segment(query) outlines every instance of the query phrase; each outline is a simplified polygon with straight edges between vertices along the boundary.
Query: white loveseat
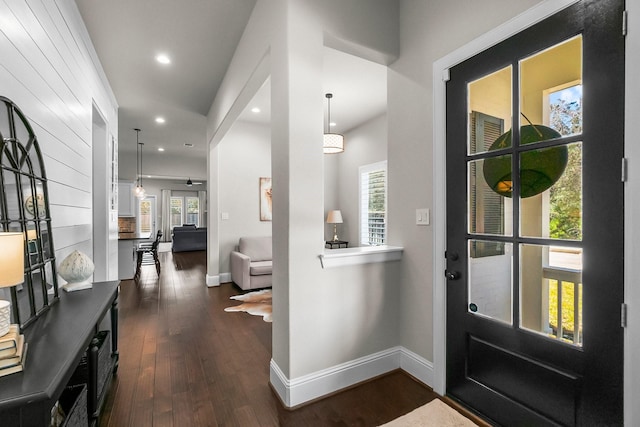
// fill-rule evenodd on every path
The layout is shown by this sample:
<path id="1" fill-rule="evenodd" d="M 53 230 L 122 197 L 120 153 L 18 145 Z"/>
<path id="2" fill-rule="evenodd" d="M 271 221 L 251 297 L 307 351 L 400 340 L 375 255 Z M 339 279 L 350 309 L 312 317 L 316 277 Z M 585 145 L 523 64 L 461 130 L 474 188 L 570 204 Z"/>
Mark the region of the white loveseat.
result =
<path id="1" fill-rule="evenodd" d="M 238 251 L 232 251 L 230 257 L 232 281 L 244 290 L 271 287 L 272 283 L 272 240 L 271 236 L 266 236 L 262 237 L 243 237 L 239 239 Z"/>

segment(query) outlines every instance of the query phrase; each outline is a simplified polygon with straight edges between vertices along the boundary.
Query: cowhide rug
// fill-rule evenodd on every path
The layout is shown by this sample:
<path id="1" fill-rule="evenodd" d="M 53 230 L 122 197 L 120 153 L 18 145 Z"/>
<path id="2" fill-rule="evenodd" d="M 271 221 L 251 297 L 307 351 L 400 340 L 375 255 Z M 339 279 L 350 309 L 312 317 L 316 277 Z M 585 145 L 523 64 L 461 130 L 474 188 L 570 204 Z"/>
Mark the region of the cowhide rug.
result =
<path id="1" fill-rule="evenodd" d="M 263 316 L 263 320 L 266 322 L 272 322 L 272 294 L 271 289 L 266 289 L 264 290 L 256 291 L 240 295 L 231 296 L 230 299 L 241 301 L 243 302 L 237 306 L 228 307 L 223 310 L 226 312 L 246 312 L 252 315 L 258 315 Z"/>

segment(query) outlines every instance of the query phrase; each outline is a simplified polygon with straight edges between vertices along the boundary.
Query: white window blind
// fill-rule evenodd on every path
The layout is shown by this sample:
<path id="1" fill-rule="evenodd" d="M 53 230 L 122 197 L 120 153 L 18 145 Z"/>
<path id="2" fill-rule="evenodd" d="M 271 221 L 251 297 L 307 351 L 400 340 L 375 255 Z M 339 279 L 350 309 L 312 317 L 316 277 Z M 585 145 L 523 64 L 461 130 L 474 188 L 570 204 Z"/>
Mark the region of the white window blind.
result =
<path id="1" fill-rule="evenodd" d="M 387 176 L 387 162 L 384 161 L 359 167 L 360 183 L 360 245 L 381 245 L 386 243 L 386 236 Z"/>

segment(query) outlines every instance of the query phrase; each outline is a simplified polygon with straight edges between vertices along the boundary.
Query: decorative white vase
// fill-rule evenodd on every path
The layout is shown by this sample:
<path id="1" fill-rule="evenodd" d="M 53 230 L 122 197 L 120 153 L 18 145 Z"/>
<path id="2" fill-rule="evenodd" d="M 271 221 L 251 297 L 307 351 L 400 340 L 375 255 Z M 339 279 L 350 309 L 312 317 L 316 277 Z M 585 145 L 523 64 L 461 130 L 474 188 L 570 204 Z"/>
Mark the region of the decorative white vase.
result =
<path id="1" fill-rule="evenodd" d="M 94 271 L 94 264 L 88 256 L 80 251 L 74 250 L 71 254 L 66 257 L 61 263 L 58 268 L 58 274 L 68 283 L 61 287 L 68 292 L 91 288 L 92 287 L 92 283 L 88 281 Z"/>

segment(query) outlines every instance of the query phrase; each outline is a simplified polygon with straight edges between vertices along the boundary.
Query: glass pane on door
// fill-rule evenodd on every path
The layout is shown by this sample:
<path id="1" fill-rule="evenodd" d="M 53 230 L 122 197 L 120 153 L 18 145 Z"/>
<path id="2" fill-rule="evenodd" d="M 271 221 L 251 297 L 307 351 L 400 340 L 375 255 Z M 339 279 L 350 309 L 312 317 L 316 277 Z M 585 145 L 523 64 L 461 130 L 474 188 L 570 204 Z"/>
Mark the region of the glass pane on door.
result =
<path id="1" fill-rule="evenodd" d="M 468 231 L 472 234 L 503 235 L 512 235 L 512 200 L 502 193 L 511 193 L 511 171 L 512 155 L 507 155 L 472 161 L 468 162 Z M 500 169 L 498 174 L 491 172 Z"/>
<path id="2" fill-rule="evenodd" d="M 578 241 L 582 240 L 582 142 L 537 150 L 528 151 L 521 154 L 521 191 L 522 197 L 520 202 L 521 220 L 521 235 L 528 237 L 541 237 L 555 239 L 574 240 Z M 547 175 L 531 170 L 523 170 L 524 165 L 540 164 L 540 170 L 544 170 L 542 163 L 549 165 L 554 165 L 558 156 L 559 149 L 567 162 L 560 176 L 552 185 Z M 535 187 L 539 185 L 545 187 L 551 184 L 548 189 L 529 197 L 525 197 L 526 193 L 535 193 Z"/>
<path id="3" fill-rule="evenodd" d="M 582 250 L 578 248 L 560 247 L 541 245 L 522 244 L 520 248 L 520 285 L 521 327 L 567 343 L 582 346 L 582 305 L 583 297 L 582 274 Z"/>
<path id="4" fill-rule="evenodd" d="M 582 53 L 582 36 L 579 35 L 520 61 L 520 126 L 536 126 L 540 125 L 551 128 L 560 135 L 564 136 L 578 134 L 582 132 Z M 520 145 L 524 145 L 536 142 L 523 137 L 530 131 L 532 138 L 540 135 L 534 128 L 526 128 Z M 539 128 L 544 135 L 543 128 Z"/>
<path id="5" fill-rule="evenodd" d="M 492 146 L 498 137 L 511 128 L 512 94 L 512 67 L 509 66 L 474 81 L 468 84 L 468 102 L 469 114 L 480 113 L 493 119 L 479 123 L 470 116 L 468 131 L 468 154 L 473 155 L 504 147 Z"/>
<path id="6" fill-rule="evenodd" d="M 512 324 L 512 244 L 509 243 L 469 239 L 468 258 L 469 275 L 468 284 L 468 312 L 506 323 Z"/>

